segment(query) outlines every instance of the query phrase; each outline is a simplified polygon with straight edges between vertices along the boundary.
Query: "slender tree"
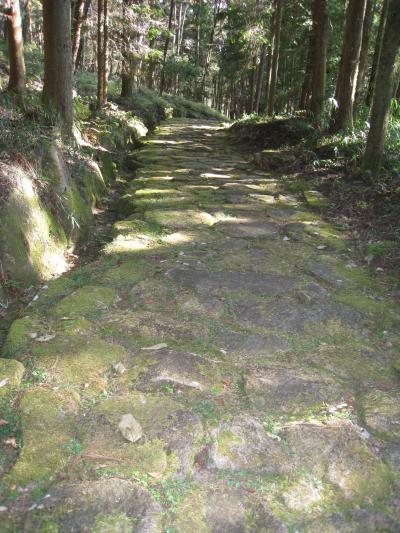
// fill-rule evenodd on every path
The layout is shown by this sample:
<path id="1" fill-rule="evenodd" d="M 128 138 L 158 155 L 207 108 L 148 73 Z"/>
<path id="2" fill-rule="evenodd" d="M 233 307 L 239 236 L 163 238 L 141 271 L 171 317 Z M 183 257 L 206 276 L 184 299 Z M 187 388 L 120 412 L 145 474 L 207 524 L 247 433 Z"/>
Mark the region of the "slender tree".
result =
<path id="1" fill-rule="evenodd" d="M 8 88 L 9 91 L 21 92 L 25 86 L 25 69 L 23 43 L 20 8 L 19 0 L 12 0 L 10 7 L 7 11 L 7 27 L 9 64 L 10 70 Z"/>
<path id="2" fill-rule="evenodd" d="M 30 43 L 32 38 L 31 17 L 31 4 L 30 0 L 24 0 L 23 5 L 23 18 L 22 27 L 23 39 L 24 43 Z"/>
<path id="3" fill-rule="evenodd" d="M 385 138 L 388 124 L 390 103 L 397 78 L 397 73 L 395 68 L 396 58 L 400 48 L 400 0 L 389 0 L 387 18 L 383 35 L 379 62 L 377 71 L 376 82 L 371 113 L 370 126 L 363 162 L 363 169 L 370 172 L 374 177 L 378 174 L 381 164 L 384 148 Z"/>
<path id="4" fill-rule="evenodd" d="M 98 108 L 104 107 L 107 101 L 108 83 L 108 0 L 98 0 L 97 50 L 98 87 L 97 88 L 97 102 Z"/>
<path id="5" fill-rule="evenodd" d="M 72 63 L 71 30 L 71 2 L 68 0 L 43 0 L 43 21 L 44 43 L 44 74 L 43 101 L 47 107 L 58 114 L 64 124 L 66 132 L 72 131 L 73 112 L 72 105 Z"/>
<path id="6" fill-rule="evenodd" d="M 310 105 L 310 110 L 313 114 L 316 125 L 320 123 L 323 111 L 324 105 L 326 82 L 326 69 L 327 55 L 328 33 L 328 21 L 327 4 L 326 0 L 314 0 L 313 13 L 313 37 L 312 41 L 313 45 L 312 60 L 311 98 Z"/>
<path id="7" fill-rule="evenodd" d="M 272 57 L 271 64 L 271 75 L 268 94 L 268 106 L 267 111 L 268 115 L 272 115 L 274 113 L 275 105 L 275 96 L 278 76 L 279 58 L 280 41 L 283 10 L 283 0 L 275 0 L 274 32 L 273 37 Z"/>
<path id="8" fill-rule="evenodd" d="M 382 41 L 387 17 L 388 10 L 389 0 L 383 0 L 383 3 L 380 18 L 379 26 L 376 38 L 373 58 L 371 70 L 366 98 L 366 102 L 367 106 L 370 106 L 373 97 L 376 77 L 377 69 L 379 61 L 380 53 L 382 45 Z"/>
<path id="9" fill-rule="evenodd" d="M 355 100 L 356 107 L 360 103 L 364 89 L 368 63 L 368 56 L 370 40 L 375 4 L 375 0 L 367 0 L 367 2 L 363 30 L 362 42 L 360 54 L 359 67 L 357 81 Z"/>
<path id="10" fill-rule="evenodd" d="M 341 58 L 336 88 L 335 98 L 337 105 L 334 109 L 332 115 L 331 132 L 335 133 L 341 130 L 353 129 L 353 110 L 357 79 L 364 19 L 366 7 L 366 0 L 349 0 L 346 15 L 346 20 L 344 37 Z"/>
<path id="11" fill-rule="evenodd" d="M 78 53 L 79 46 L 81 34 L 82 25 L 84 21 L 85 0 L 77 0 L 74 11 L 74 17 L 72 31 L 72 62 L 74 70 L 75 72 L 76 68 L 76 61 Z"/>
<path id="12" fill-rule="evenodd" d="M 169 15 L 168 25 L 168 29 L 164 45 L 162 66 L 160 86 L 159 92 L 161 96 L 165 89 L 165 72 L 166 62 L 168 51 L 169 46 L 171 38 L 172 22 L 175 4 L 175 0 L 171 0 Z"/>

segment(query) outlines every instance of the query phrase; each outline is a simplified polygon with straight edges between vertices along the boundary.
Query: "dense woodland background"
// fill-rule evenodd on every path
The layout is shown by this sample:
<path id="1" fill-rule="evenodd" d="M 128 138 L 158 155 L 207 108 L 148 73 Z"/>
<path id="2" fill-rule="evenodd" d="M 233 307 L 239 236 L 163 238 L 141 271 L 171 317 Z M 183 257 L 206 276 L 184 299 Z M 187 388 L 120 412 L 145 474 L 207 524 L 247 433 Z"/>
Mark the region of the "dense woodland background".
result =
<path id="1" fill-rule="evenodd" d="M 271 121 L 287 120 L 296 131 L 295 140 L 302 144 L 308 167 L 325 176 L 324 185 L 336 196 L 342 212 L 362 218 L 368 227 L 379 228 L 384 242 L 399 240 L 400 161 L 400 0 L 190 0 L 42 0 L 3 0 L 1 24 L 4 38 L 1 48 L 3 154 L 19 150 L 24 154 L 40 134 L 40 128 L 60 125 L 66 142 L 111 102 L 122 103 L 151 128 L 170 114 L 201 113 L 199 105 L 206 104 L 227 118 L 238 122 L 237 136 L 260 148 L 267 147 L 275 132 L 269 130 Z M 14 112 L 19 118 L 19 128 L 6 122 Z M 293 144 L 293 134 L 281 142 Z"/>

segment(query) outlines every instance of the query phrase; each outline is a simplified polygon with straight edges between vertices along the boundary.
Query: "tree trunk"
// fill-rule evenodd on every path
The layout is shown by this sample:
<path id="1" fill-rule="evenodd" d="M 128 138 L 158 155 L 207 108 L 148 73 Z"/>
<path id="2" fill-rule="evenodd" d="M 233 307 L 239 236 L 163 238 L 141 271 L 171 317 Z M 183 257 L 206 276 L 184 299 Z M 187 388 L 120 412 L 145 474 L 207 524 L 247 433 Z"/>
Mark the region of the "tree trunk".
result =
<path id="1" fill-rule="evenodd" d="M 273 115 L 275 106 L 275 98 L 278 74 L 279 60 L 280 39 L 281 31 L 283 8 L 283 0 L 275 0 L 275 13 L 274 20 L 275 18 L 274 30 L 272 54 L 271 69 L 271 79 L 269 84 L 268 103 L 268 107 L 267 111 L 268 115 Z"/>
<path id="2" fill-rule="evenodd" d="M 351 130 L 353 127 L 353 110 L 357 79 L 364 19 L 366 6 L 366 0 L 349 0 L 346 15 L 346 23 L 340 64 L 335 97 L 338 106 L 332 112 L 331 132 L 336 133 L 341 130 Z"/>
<path id="3" fill-rule="evenodd" d="M 164 45 L 163 58 L 161 75 L 160 88 L 159 92 L 161 96 L 165 89 L 165 68 L 167 56 L 171 35 L 172 25 L 172 21 L 174 10 L 175 4 L 175 0 L 171 0 L 169 18 L 168 27 L 168 31 Z"/>
<path id="4" fill-rule="evenodd" d="M 374 177 L 378 174 L 381 164 L 383 154 L 389 116 L 390 102 L 392 97 L 396 71 L 395 67 L 396 57 L 400 47 L 400 0 L 390 0 L 389 3 L 386 23 L 383 36 L 380 57 L 378 67 L 370 121 L 370 130 L 368 136 L 363 162 L 363 169 L 370 172 Z"/>
<path id="5" fill-rule="evenodd" d="M 387 18 L 388 10 L 389 0 L 384 0 L 381 13 L 379 26 L 375 44 L 374 54 L 372 64 L 370 76 L 366 98 L 366 105 L 370 107 L 374 91 L 377 69 L 378 66 L 384 31 L 385 26 Z"/>
<path id="6" fill-rule="evenodd" d="M 76 61 L 79 47 L 81 32 L 82 25 L 84 20 L 84 16 L 85 0 L 77 0 L 75 5 L 73 25 L 72 32 L 72 63 L 75 72 L 76 66 Z"/>
<path id="7" fill-rule="evenodd" d="M 375 0 L 367 0 L 367 3 L 363 28 L 363 32 L 361 50 L 360 55 L 359 66 L 355 99 L 355 108 L 359 104 L 364 90 L 365 79 L 367 68 L 370 37 L 374 12 Z"/>
<path id="8" fill-rule="evenodd" d="M 24 10 L 23 9 L 24 13 L 22 27 L 23 40 L 25 44 L 31 42 L 32 37 L 31 24 L 31 7 L 30 0 L 24 0 L 23 6 Z"/>
<path id="9" fill-rule="evenodd" d="M 98 108 L 104 107 L 107 101 L 108 77 L 108 0 L 98 0 L 98 16 L 97 39 L 97 57 L 98 79 L 97 100 Z"/>
<path id="10" fill-rule="evenodd" d="M 85 43 L 86 39 L 83 31 L 83 25 L 87 19 L 89 10 L 91 4 L 91 0 L 85 0 L 84 5 L 83 21 L 82 22 L 79 41 L 74 64 L 73 63 L 74 72 L 76 72 L 79 68 L 83 66 L 84 51 Z"/>
<path id="11" fill-rule="evenodd" d="M 302 110 L 309 108 L 309 102 L 311 89 L 312 73 L 312 66 L 313 60 L 312 56 L 314 48 L 313 41 L 314 35 L 314 31 L 312 31 L 310 36 L 307 57 L 306 69 L 299 101 L 299 109 Z"/>
<path id="12" fill-rule="evenodd" d="M 266 57 L 266 47 L 265 43 L 262 47 L 260 58 L 260 62 L 258 72 L 256 89 L 255 102 L 255 106 L 254 110 L 258 115 L 260 108 L 260 104 L 263 82 L 265 69 Z"/>
<path id="13" fill-rule="evenodd" d="M 204 67 L 202 79 L 200 87 L 199 96 L 198 100 L 202 101 L 204 97 L 205 86 L 212 57 L 212 49 L 213 47 L 216 28 L 218 21 L 218 16 L 220 11 L 221 5 L 221 0 L 216 0 L 214 7 L 213 24 L 211 30 L 208 46 L 205 64 Z"/>
<path id="14" fill-rule="evenodd" d="M 315 123 L 319 125 L 322 117 L 324 106 L 326 83 L 326 68 L 327 56 L 328 34 L 328 23 L 327 4 L 326 0 L 314 0 L 313 13 L 313 38 L 312 67 L 311 93 L 310 110 L 313 115 Z"/>
<path id="15" fill-rule="evenodd" d="M 72 103 L 72 74 L 71 19 L 71 4 L 69 0 L 43 0 L 43 20 L 44 42 L 44 75 L 43 100 L 46 106 L 57 113 L 64 124 L 66 132 L 70 133 L 72 129 L 73 114 Z"/>
<path id="16" fill-rule="evenodd" d="M 7 23 L 8 29 L 7 33 L 8 37 L 8 44 L 9 66 L 10 71 L 9 76 L 8 90 L 10 91 L 21 92 L 25 87 L 25 69 L 23 45 L 20 6 L 19 0 L 12 0 L 10 7 L 6 13 L 7 17 Z"/>

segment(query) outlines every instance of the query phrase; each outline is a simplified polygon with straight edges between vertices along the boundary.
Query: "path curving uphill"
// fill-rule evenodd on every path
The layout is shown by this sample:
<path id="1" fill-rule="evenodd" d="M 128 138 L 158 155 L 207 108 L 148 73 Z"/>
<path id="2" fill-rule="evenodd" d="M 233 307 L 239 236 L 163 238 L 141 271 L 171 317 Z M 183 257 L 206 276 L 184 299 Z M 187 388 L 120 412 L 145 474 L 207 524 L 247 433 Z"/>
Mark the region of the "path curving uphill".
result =
<path id="1" fill-rule="evenodd" d="M 323 221 L 317 208 L 284 190 L 289 178 L 254 169 L 218 122 L 177 119 L 162 124 L 137 155 L 141 166 L 118 205 L 128 217 L 114 224 L 114 237 L 97 260 L 50 283 L 9 332 L 0 366 L 0 378 L 9 380 L 0 390 L 3 409 L 1 431 L 9 449 L 0 460 L 2 483 L 0 531 L 94 532 L 319 532 L 400 531 L 400 476 L 399 307 L 392 303 L 383 284 L 354 263 L 347 234 Z M 19 419 L 6 407 L 18 400 Z"/>

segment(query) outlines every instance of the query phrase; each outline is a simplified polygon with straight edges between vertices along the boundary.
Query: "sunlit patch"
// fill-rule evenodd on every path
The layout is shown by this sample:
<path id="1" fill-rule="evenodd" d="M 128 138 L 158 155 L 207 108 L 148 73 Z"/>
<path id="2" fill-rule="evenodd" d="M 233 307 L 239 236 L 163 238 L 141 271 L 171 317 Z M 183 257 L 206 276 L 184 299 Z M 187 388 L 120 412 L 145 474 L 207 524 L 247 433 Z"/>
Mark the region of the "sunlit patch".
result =
<path id="1" fill-rule="evenodd" d="M 275 197 L 271 195 L 263 194 L 250 194 L 249 197 L 267 204 L 273 204 L 277 201 Z"/>
<path id="2" fill-rule="evenodd" d="M 135 196 L 142 196 L 157 195 L 155 196 L 162 195 L 174 195 L 174 194 L 179 196 L 183 194 L 182 192 L 176 189 L 157 189 L 147 188 L 145 189 L 140 189 L 135 192 Z"/>
<path id="3" fill-rule="evenodd" d="M 234 177 L 230 174 L 226 174 L 208 173 L 204 173 L 200 175 L 200 177 L 210 179 L 231 179 Z"/>
<path id="4" fill-rule="evenodd" d="M 148 236 L 144 235 L 139 235 L 133 238 L 126 237 L 122 235 L 120 235 L 105 247 L 104 252 L 108 255 L 115 253 L 134 252 L 145 250 L 152 248 L 157 246 L 157 242 L 152 238 Z"/>
<path id="5" fill-rule="evenodd" d="M 162 238 L 162 242 L 166 244 L 171 244 L 173 245 L 190 243 L 193 239 L 193 237 L 191 234 L 183 232 L 175 232 L 173 233 L 168 235 Z"/>

